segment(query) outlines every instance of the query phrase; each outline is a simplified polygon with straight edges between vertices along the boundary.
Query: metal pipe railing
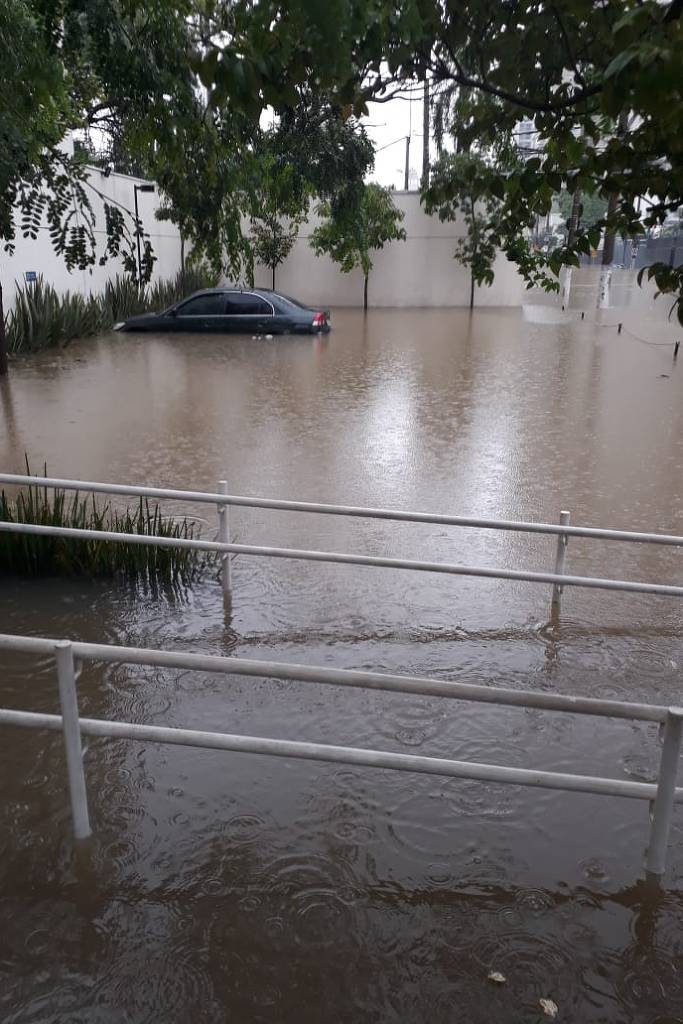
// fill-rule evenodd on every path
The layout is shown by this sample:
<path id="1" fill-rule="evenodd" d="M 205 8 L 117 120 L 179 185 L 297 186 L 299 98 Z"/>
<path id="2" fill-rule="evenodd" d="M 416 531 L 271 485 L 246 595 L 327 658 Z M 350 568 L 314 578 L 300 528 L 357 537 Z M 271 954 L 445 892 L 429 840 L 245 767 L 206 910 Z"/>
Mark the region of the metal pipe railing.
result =
<path id="1" fill-rule="evenodd" d="M 407 675 L 309 666 L 300 664 L 171 651 L 165 651 L 72 641 L 73 656 L 78 660 L 119 664 L 130 664 L 292 681 L 351 688 L 361 688 L 403 694 L 448 698 L 471 702 L 648 722 L 665 723 L 668 711 L 668 706 L 488 686 Z M 58 640 L 0 634 L 0 650 L 11 650 L 25 654 L 51 655 Z"/>
<path id="2" fill-rule="evenodd" d="M 655 784 L 557 772 L 542 771 L 342 746 L 229 734 L 207 731 L 84 718 L 79 718 L 80 733 L 91 736 L 129 739 L 200 748 L 388 769 L 480 781 L 507 783 L 516 785 L 652 801 L 656 797 L 657 788 Z M 0 723 L 31 728 L 62 729 L 62 717 L 57 715 L 0 709 Z M 683 789 L 675 790 L 675 799 L 683 802 Z"/>
<path id="3" fill-rule="evenodd" d="M 453 697 L 484 702 L 483 687 L 380 674 L 170 652 L 0 635 L 0 649 L 29 653 L 50 653 L 55 656 L 62 709 L 62 716 L 0 708 L 0 724 L 64 731 L 74 834 L 83 839 L 90 831 L 80 734 L 142 740 L 153 742 L 398 770 L 567 791 L 648 800 L 653 808 L 646 867 L 653 876 L 663 874 L 674 803 L 683 800 L 683 788 L 675 787 L 683 733 L 683 709 L 649 706 L 560 695 L 517 693 L 521 707 L 551 707 L 540 700 L 555 699 L 552 710 L 664 722 L 664 745 L 657 784 L 495 765 L 340 746 L 122 722 L 79 718 L 76 691 L 76 659 L 84 659 L 201 669 L 246 675 L 266 675 L 277 678 L 300 678 L 306 681 Z M 512 691 L 492 691 L 494 703 L 512 703 Z"/>
<path id="4" fill-rule="evenodd" d="M 25 475 L 0 473 L 0 484 L 26 485 L 127 496 L 134 496 L 212 504 L 333 515 L 337 516 L 388 520 L 520 532 L 545 534 L 674 546 L 683 546 L 683 536 L 645 532 L 574 526 L 539 522 L 510 520 L 405 511 L 401 510 L 254 497 L 216 492 L 206 492 L 132 485 L 125 485 Z"/>
<path id="5" fill-rule="evenodd" d="M 123 543 L 211 552 L 219 554 L 226 552 L 242 555 L 411 570 L 463 576 L 490 578 L 606 590 L 683 597 L 683 587 L 634 581 L 626 581 L 543 572 L 501 569 L 492 567 L 468 566 L 444 563 L 332 552 L 229 543 L 116 532 L 9 522 L 0 522 L 0 532 L 54 536 L 77 539 Z"/>

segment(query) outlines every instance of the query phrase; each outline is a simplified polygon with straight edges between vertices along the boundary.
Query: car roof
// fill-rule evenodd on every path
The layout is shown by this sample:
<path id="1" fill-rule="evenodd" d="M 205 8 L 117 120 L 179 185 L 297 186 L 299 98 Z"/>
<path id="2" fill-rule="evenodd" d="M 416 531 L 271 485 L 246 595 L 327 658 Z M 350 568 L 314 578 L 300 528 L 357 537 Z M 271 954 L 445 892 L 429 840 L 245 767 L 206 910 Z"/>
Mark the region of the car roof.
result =
<path id="1" fill-rule="evenodd" d="M 279 294 L 272 289 L 264 288 L 232 287 L 224 287 L 207 288 L 197 290 L 180 301 L 184 302 L 190 299 L 201 295 L 241 293 L 262 295 L 264 293 L 278 296 Z"/>

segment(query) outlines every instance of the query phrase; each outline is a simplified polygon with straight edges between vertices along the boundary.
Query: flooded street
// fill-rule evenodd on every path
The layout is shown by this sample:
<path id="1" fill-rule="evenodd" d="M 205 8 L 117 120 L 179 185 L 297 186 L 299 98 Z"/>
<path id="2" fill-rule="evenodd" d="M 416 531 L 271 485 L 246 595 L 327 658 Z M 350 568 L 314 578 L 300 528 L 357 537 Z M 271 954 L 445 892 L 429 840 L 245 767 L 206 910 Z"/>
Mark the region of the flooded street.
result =
<path id="1" fill-rule="evenodd" d="M 85 760 L 94 837 L 74 856 L 60 735 L 3 728 L 0 750 L 0 1020 L 5 1024 L 184 1024 L 188 1022 L 538 1024 L 542 997 L 559 1006 L 558 1021 L 663 1024 L 683 1020 L 683 817 L 678 806 L 663 889 L 646 886 L 641 865 L 649 828 L 646 802 L 106 739 L 92 739 Z M 525 309 L 333 311 L 330 336 L 254 340 L 250 337 L 114 335 L 16 363 L 0 398 L 0 468 L 22 473 L 26 453 L 33 469 L 57 476 L 211 491 L 225 477 L 233 493 L 477 516 L 555 521 L 568 508 L 574 524 L 683 534 L 683 364 L 671 358 L 678 331 L 624 273 L 612 285 L 618 307 L 595 312 L 594 279 L 578 274 L 567 312 L 551 297 L 532 295 Z M 226 612 L 214 570 L 185 593 L 155 594 L 108 583 L 0 580 L 0 631 L 419 675 L 494 685 L 661 703 L 681 702 L 681 604 L 674 598 L 567 589 L 560 624 L 549 624 L 550 585 L 241 557 L 233 560 L 233 608 Z M 78 680 L 81 715 L 354 746 L 653 782 L 660 754 L 656 726 L 309 684 L 89 663 Z M 551 572 L 555 545 L 552 537 L 236 508 L 230 514 L 234 541 Z M 672 548 L 571 539 L 566 564 L 570 573 L 681 584 L 681 552 Z M 52 662 L 32 656 L 1 655 L 1 706 L 56 713 L 59 701 Z M 210 539 L 217 531 L 212 508 L 189 507 Z"/>

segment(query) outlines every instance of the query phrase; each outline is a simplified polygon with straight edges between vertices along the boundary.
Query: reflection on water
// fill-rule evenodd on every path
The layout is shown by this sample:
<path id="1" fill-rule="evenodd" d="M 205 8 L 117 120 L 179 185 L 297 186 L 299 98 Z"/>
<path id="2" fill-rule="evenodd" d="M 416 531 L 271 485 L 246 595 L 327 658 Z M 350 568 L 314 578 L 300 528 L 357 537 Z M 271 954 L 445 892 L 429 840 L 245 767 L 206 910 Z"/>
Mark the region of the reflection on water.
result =
<path id="1" fill-rule="evenodd" d="M 0 751 L 0 1018 L 4 1022 L 370 1021 L 539 1021 L 541 997 L 558 1003 L 560 1020 L 674 1022 L 683 1004 L 680 819 L 676 823 L 665 889 L 657 892 L 640 881 L 648 808 L 639 802 L 135 743 L 92 739 L 85 759 L 95 835 L 82 851 L 72 850 L 60 737 L 5 730 Z M 59 475 L 207 489 L 224 476 L 235 491 L 456 513 L 556 519 L 560 508 L 570 508 L 573 522 L 683 533 L 682 387 L 668 347 L 651 347 L 558 309 L 557 300 L 534 296 L 526 310 L 335 312 L 330 338 L 253 341 L 249 338 L 116 336 L 19 363 L 1 396 L 0 466 L 21 472 L 24 452 Z M 156 594 L 84 582 L 0 580 L 2 631 L 432 675 L 439 678 L 656 701 L 680 702 L 680 605 L 672 600 L 594 592 L 566 591 L 560 624 L 549 624 L 550 588 L 507 582 L 237 558 L 232 615 L 224 609 L 217 580 L 208 577 L 186 594 Z M 122 666 L 86 665 L 79 683 L 82 714 L 651 780 L 659 752 L 655 727 L 304 684 Z M 236 540 L 540 569 L 553 565 L 552 538 L 234 509 L 231 524 Z M 677 551 L 571 539 L 567 567 L 579 573 L 680 582 Z M 56 685 L 50 660 L 16 655 L 2 657 L 2 705 L 56 711 Z M 623 319 L 646 338 L 668 343 L 673 329 L 634 292 Z M 215 532 L 214 510 L 196 507 L 208 533 Z M 491 970 L 505 974 L 503 986 L 487 980 Z"/>

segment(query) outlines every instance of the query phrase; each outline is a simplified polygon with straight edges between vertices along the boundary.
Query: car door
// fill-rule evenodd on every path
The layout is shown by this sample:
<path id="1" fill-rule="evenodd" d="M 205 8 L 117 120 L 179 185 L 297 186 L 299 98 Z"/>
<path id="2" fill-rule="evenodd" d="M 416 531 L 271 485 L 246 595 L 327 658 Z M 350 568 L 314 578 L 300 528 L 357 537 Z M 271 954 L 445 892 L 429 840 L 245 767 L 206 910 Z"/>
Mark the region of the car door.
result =
<path id="1" fill-rule="evenodd" d="M 206 333 L 224 332 L 226 328 L 226 294 L 219 292 L 210 292 L 194 296 L 177 306 L 174 311 L 175 315 L 169 319 L 172 323 L 171 329 L 176 331 Z"/>
<path id="2" fill-rule="evenodd" d="M 229 322 L 229 329 L 235 332 L 247 334 L 263 334 L 272 333 L 274 329 L 274 305 L 262 296 L 254 292 L 227 292 L 226 299 L 226 317 Z"/>

